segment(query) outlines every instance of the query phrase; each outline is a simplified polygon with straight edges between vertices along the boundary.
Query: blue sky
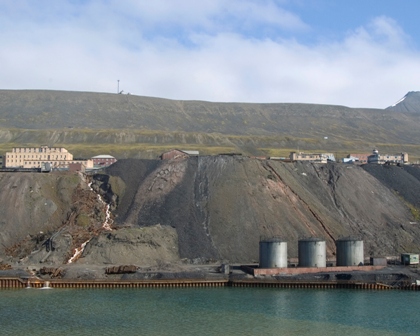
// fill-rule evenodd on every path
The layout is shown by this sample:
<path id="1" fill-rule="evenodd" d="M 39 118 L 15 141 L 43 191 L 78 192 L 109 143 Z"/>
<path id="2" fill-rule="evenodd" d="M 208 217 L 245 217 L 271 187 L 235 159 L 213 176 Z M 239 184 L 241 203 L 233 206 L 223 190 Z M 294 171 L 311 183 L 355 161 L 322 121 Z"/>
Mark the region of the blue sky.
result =
<path id="1" fill-rule="evenodd" d="M 42 89 L 117 93 L 118 86 L 125 93 L 183 100 L 203 100 L 225 102 L 290 102 L 332 104 L 360 107 L 384 108 L 394 103 L 408 92 L 420 90 L 420 25 L 417 17 L 420 12 L 420 1 L 416 0 L 202 0 L 156 0 L 152 1 L 132 0 L 2 0 L 0 4 L 0 89 Z"/>

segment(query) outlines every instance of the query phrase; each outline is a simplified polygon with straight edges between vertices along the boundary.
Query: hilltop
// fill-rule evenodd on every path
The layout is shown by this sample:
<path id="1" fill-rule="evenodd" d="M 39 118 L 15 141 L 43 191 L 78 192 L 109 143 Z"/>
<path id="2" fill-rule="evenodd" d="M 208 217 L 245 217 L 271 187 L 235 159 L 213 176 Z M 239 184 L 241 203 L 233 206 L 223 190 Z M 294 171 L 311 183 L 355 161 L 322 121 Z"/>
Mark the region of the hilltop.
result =
<path id="1" fill-rule="evenodd" d="M 102 93 L 26 90 L 22 91 L 2 90 L 0 94 L 0 149 L 7 150 L 16 145 L 64 145 L 77 156 L 110 153 L 118 158 L 133 157 L 154 158 L 166 149 L 176 147 L 199 149 L 203 155 L 231 151 L 253 155 L 282 156 L 293 150 L 321 150 L 339 153 L 370 151 L 374 147 L 379 147 L 382 151 L 397 152 L 405 151 L 420 157 L 420 147 L 419 118 L 413 112 L 395 108 L 383 109 L 349 108 L 344 106 L 290 103 L 255 104 L 249 103 L 220 103 L 200 101 L 182 101 L 140 96 Z"/>
<path id="2" fill-rule="evenodd" d="M 396 112 L 405 113 L 407 113 L 420 114 L 420 92 L 418 91 L 412 91 L 408 93 L 396 103 L 386 109 Z"/>

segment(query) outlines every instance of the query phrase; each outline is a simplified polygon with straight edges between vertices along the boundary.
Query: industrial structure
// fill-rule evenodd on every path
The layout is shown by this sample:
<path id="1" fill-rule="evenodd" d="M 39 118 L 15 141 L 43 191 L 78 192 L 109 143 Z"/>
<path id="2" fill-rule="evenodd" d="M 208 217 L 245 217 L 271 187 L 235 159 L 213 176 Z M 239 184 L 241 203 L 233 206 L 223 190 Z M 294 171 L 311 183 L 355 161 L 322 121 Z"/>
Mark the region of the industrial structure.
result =
<path id="1" fill-rule="evenodd" d="M 370 155 L 370 153 L 361 153 L 357 154 L 350 154 L 345 158 L 342 159 L 342 162 L 345 163 L 365 164 L 368 163 L 368 158 Z"/>
<path id="2" fill-rule="evenodd" d="M 272 238 L 264 238 L 260 240 L 259 247 L 259 254 L 260 260 L 259 262 L 260 268 L 280 268 L 288 266 L 287 257 L 287 242 L 277 237 Z"/>
<path id="3" fill-rule="evenodd" d="M 271 238 L 261 238 L 259 244 L 259 267 L 258 269 L 247 266 L 242 267 L 249 273 L 255 275 L 295 274 L 325 272 L 332 271 L 370 270 L 379 269 L 387 266 L 387 258 L 383 257 L 370 257 L 370 265 L 366 266 L 364 263 L 364 241 L 356 237 L 341 238 L 336 240 L 336 265 L 327 267 L 326 248 L 326 241 L 320 238 L 311 237 L 298 240 L 298 267 L 294 267 L 293 262 L 290 268 L 288 264 L 287 247 L 287 242 L 281 238 L 275 237 Z M 401 265 L 417 265 L 420 263 L 419 258 L 419 254 L 413 253 L 401 253 Z"/>
<path id="4" fill-rule="evenodd" d="M 419 263 L 419 254 L 409 253 L 405 253 L 401 254 L 401 263 L 404 265 L 418 265 Z"/>
<path id="5" fill-rule="evenodd" d="M 347 238 L 343 238 L 336 240 L 336 266 L 360 266 L 364 265 L 364 247 L 363 240 L 356 238 L 349 237 Z"/>
<path id="6" fill-rule="evenodd" d="M 408 163 L 408 154 L 406 153 L 402 153 L 390 155 L 389 154 L 381 155 L 380 155 L 378 150 L 374 148 L 372 155 L 368 156 L 368 163 L 374 163 L 378 164 L 393 163 L 405 164 Z"/>
<path id="7" fill-rule="evenodd" d="M 3 159 L 3 166 L 7 168 L 41 168 L 48 163 L 51 167 L 51 169 L 68 169 L 70 164 L 81 164 L 87 169 L 93 169 L 93 160 L 74 160 L 73 155 L 66 149 L 62 147 L 51 147 L 44 145 L 39 147 L 14 147 L 11 152 L 6 152 Z"/>
<path id="8" fill-rule="evenodd" d="M 283 268 L 282 272 L 294 273 L 298 272 L 311 272 L 310 269 L 321 269 L 325 270 L 331 267 L 327 267 L 326 248 L 326 241 L 320 238 L 311 237 L 298 240 L 298 268 L 290 268 L 286 271 L 288 267 L 287 248 L 287 242 L 281 238 L 275 237 L 270 238 L 261 238 L 259 244 L 259 269 L 267 269 L 268 274 L 275 274 L 275 268 Z M 356 267 L 364 266 L 364 249 L 363 241 L 357 238 L 349 237 L 336 240 L 336 269 L 347 267 Z M 415 262 L 415 257 L 418 264 L 418 255 L 408 254 L 407 264 Z M 374 265 L 373 267 L 378 266 L 384 265 Z"/>
<path id="9" fill-rule="evenodd" d="M 323 163 L 327 163 L 328 161 L 335 162 L 335 157 L 333 153 L 312 153 L 294 152 L 290 152 L 289 157 L 290 161 L 305 161 Z"/>
<path id="10" fill-rule="evenodd" d="M 114 157 L 110 155 L 98 155 L 93 157 L 90 159 L 94 162 L 93 163 L 94 168 L 100 168 L 107 167 L 111 165 L 117 161 L 118 160 Z"/>
<path id="11" fill-rule="evenodd" d="M 305 239 L 300 239 L 298 242 L 298 253 L 299 267 L 326 267 L 326 241 L 318 238 L 307 238 Z"/>

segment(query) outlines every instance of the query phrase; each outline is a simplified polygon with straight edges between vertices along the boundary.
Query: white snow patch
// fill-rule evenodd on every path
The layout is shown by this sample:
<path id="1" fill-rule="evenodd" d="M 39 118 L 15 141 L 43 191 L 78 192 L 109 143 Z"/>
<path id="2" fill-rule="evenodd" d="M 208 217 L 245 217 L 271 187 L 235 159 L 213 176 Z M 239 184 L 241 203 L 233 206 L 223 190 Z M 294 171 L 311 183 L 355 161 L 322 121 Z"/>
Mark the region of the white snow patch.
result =
<path id="1" fill-rule="evenodd" d="M 402 98 L 394 104 L 390 106 L 392 106 L 393 107 L 405 100 L 405 98 L 408 96 L 405 96 Z"/>

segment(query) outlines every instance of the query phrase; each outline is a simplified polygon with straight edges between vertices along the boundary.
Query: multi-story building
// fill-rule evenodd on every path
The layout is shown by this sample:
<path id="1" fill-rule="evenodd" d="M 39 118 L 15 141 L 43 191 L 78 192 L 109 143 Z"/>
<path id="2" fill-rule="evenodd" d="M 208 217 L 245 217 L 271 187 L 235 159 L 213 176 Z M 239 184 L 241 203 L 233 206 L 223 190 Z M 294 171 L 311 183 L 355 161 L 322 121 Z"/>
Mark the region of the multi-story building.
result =
<path id="1" fill-rule="evenodd" d="M 330 153 L 312 153 L 294 152 L 290 152 L 290 153 L 289 157 L 291 161 L 308 161 L 313 162 L 326 163 L 329 161 L 335 161 L 335 159 L 334 154 Z"/>
<path id="2" fill-rule="evenodd" d="M 14 147 L 11 152 L 6 152 L 4 156 L 4 166 L 7 168 L 41 168 L 44 164 L 49 164 L 51 168 L 58 168 L 67 169 L 70 163 L 81 163 L 87 168 L 93 168 L 93 160 L 73 160 L 73 155 L 66 149 L 62 147 L 49 147 L 44 145 L 39 147 Z"/>
<path id="3" fill-rule="evenodd" d="M 406 153 L 402 153 L 390 155 L 389 154 L 381 155 L 379 153 L 377 149 L 374 149 L 372 155 L 368 156 L 368 163 L 375 163 L 379 164 L 392 163 L 397 163 L 404 164 L 408 163 L 408 154 Z"/>
<path id="4" fill-rule="evenodd" d="M 110 155 L 98 155 L 91 158 L 91 159 L 93 162 L 94 167 L 105 167 L 109 166 L 117 161 L 118 160 L 114 157 Z"/>
<path id="5" fill-rule="evenodd" d="M 364 154 L 349 154 L 345 159 L 344 157 L 341 162 L 346 163 L 364 164 L 368 162 L 368 157 L 372 154 L 366 153 L 362 153 Z"/>

